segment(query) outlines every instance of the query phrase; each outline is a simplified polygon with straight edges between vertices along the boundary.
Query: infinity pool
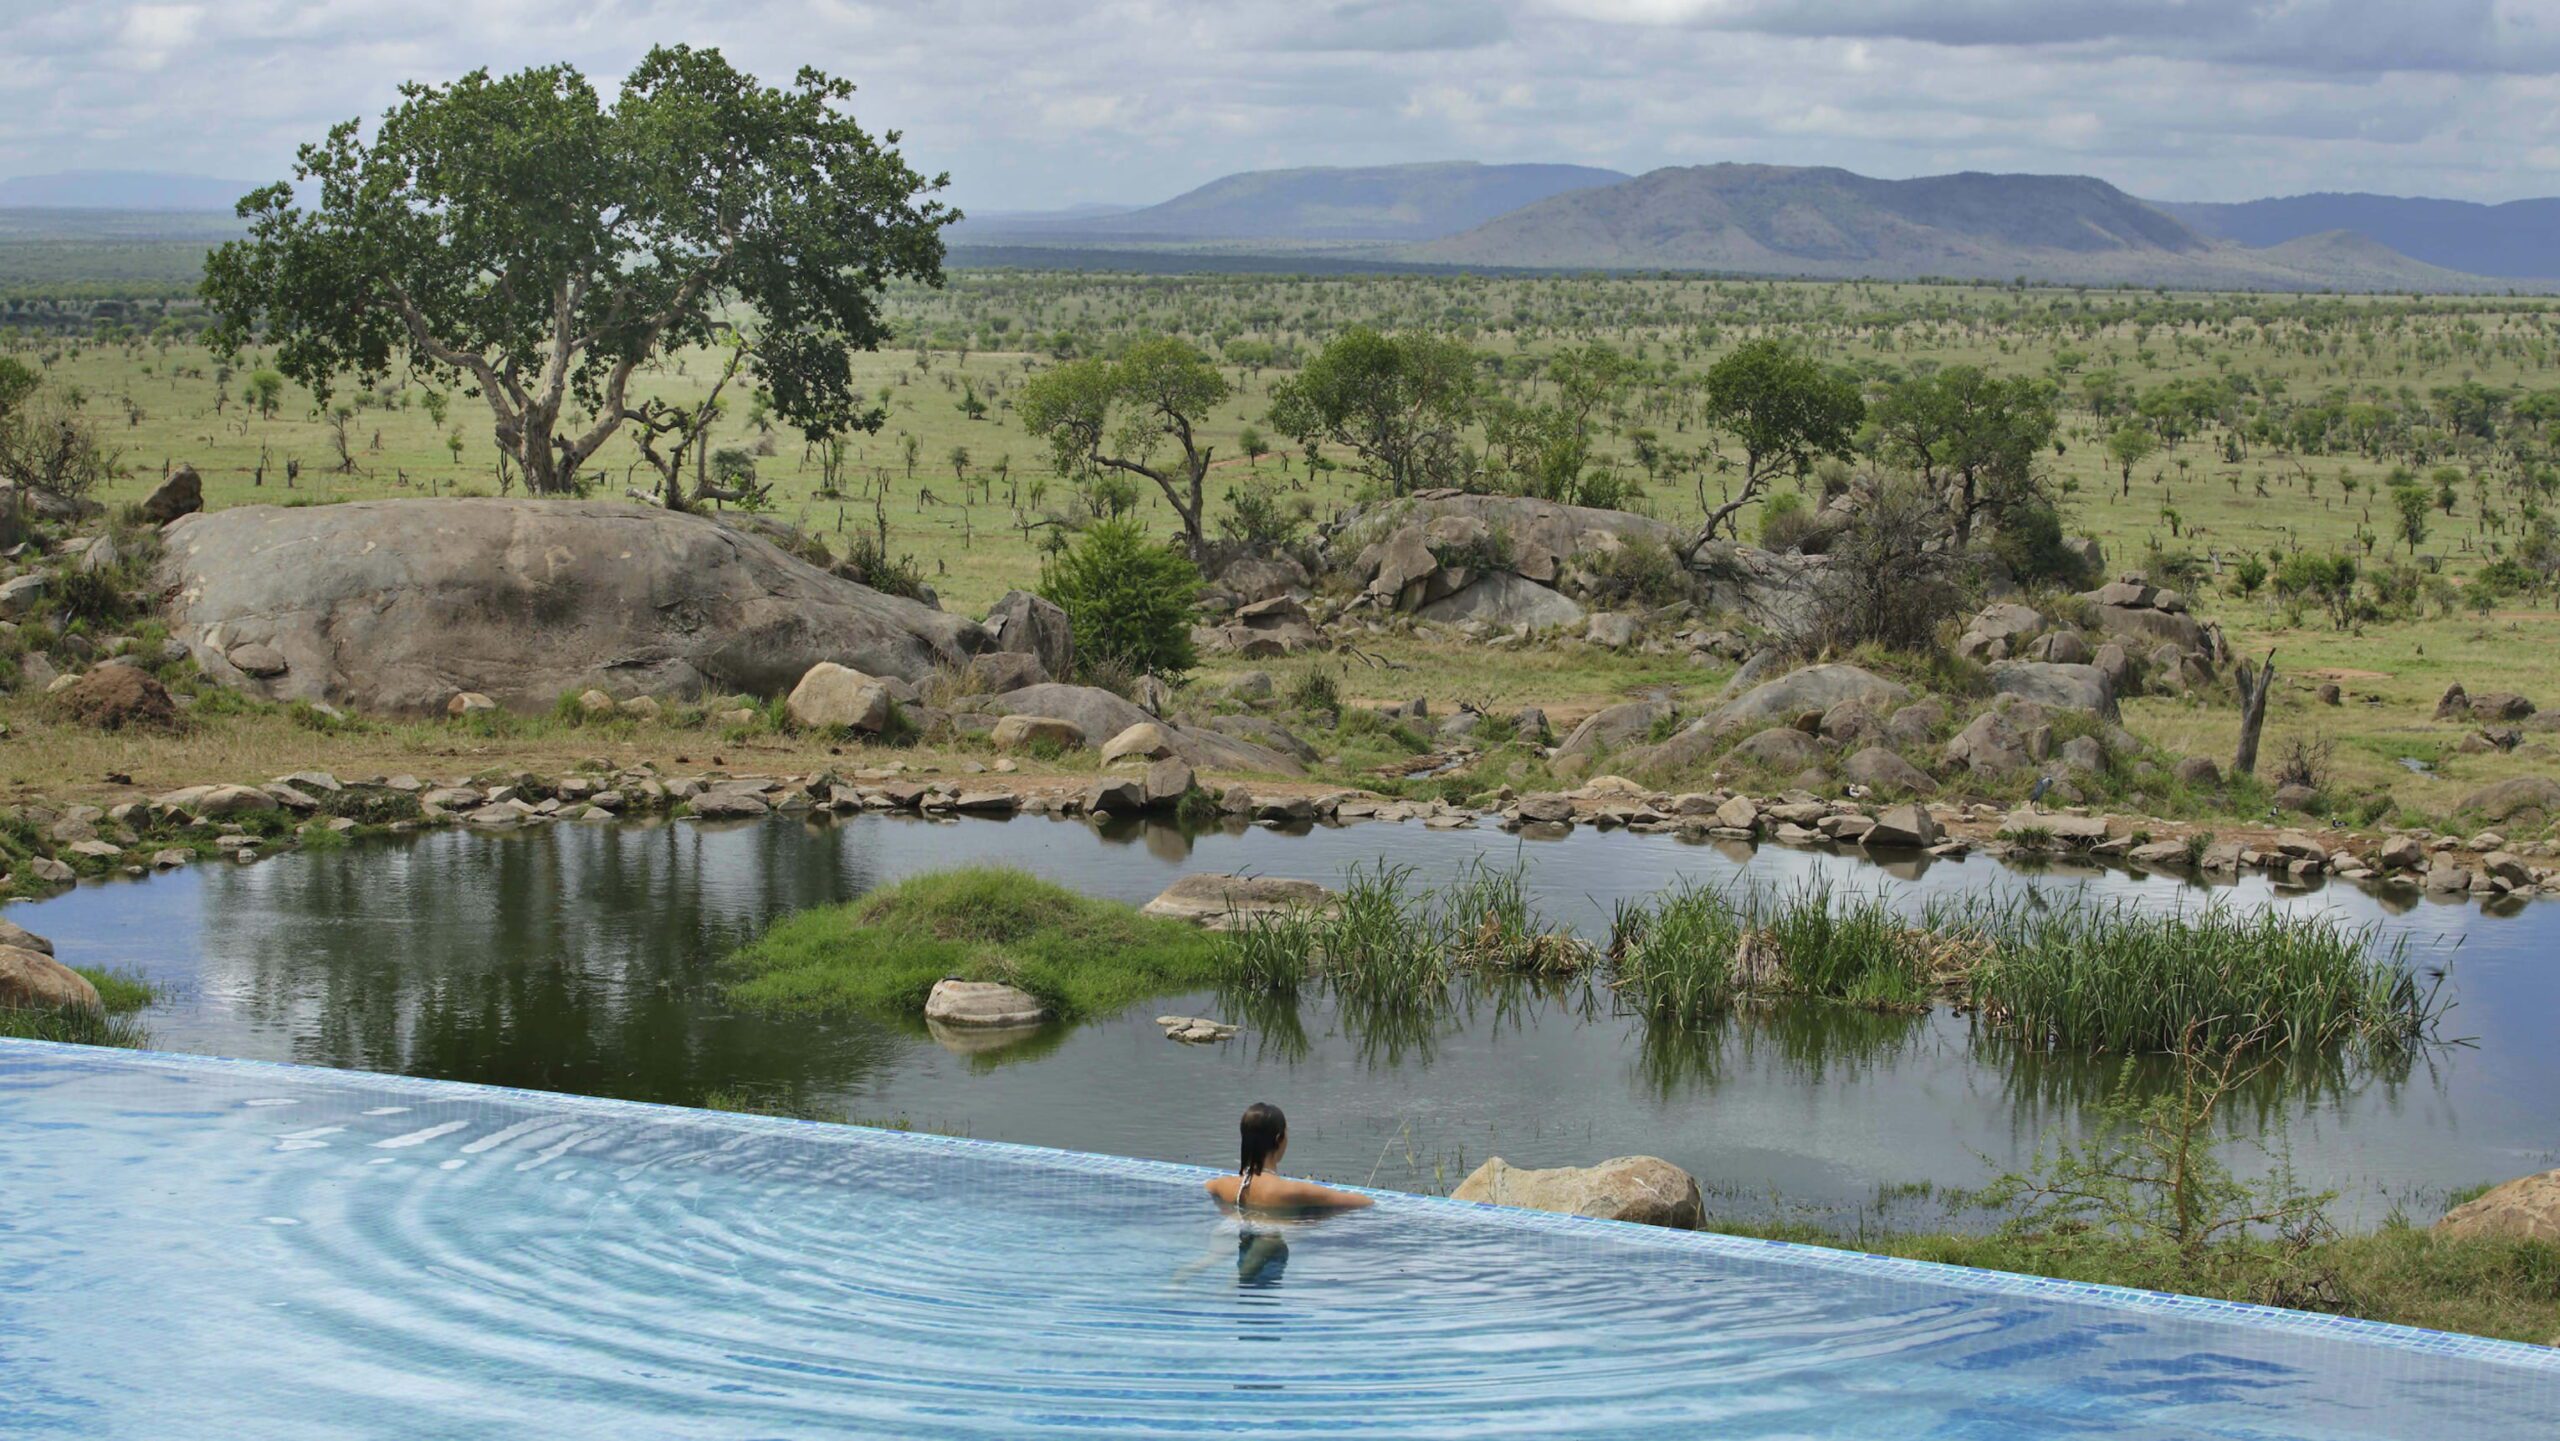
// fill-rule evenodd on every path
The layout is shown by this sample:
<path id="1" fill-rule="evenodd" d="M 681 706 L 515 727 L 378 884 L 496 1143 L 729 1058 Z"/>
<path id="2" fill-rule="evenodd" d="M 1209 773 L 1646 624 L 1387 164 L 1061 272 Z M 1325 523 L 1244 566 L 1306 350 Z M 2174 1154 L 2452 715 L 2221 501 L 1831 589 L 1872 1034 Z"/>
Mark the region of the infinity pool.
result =
<path id="1" fill-rule="evenodd" d="M 0 1433 L 93 1437 L 653 1437 L 1159 1435 L 2348 1438 L 2548 1435 L 2560 1413 L 2560 1352 L 1393 1194 L 1369 1212 L 1256 1236 L 1207 1205 L 1194 1168 L 985 1143 L 304 1068 L 0 1042 Z"/>

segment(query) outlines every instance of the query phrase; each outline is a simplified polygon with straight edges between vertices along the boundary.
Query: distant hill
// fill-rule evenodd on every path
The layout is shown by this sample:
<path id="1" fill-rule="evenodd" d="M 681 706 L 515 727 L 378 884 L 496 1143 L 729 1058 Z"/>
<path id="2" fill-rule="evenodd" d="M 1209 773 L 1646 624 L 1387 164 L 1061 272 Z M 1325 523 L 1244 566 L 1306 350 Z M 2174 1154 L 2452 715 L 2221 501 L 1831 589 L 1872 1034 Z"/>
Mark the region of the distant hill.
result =
<path id="1" fill-rule="evenodd" d="M 2351 230 L 2415 260 L 2476 275 L 2521 278 L 2560 278 L 2560 199 L 2527 199 L 2498 204 L 2353 193 L 2318 193 L 2237 203 L 2155 202 L 2156 206 L 2208 236 L 2252 246 L 2273 246 L 2327 232 Z"/>
<path id="2" fill-rule="evenodd" d="M 1620 172 L 1572 165 L 1449 162 L 1373 167 L 1327 167 L 1247 172 L 1224 177 L 1160 204 L 1104 215 L 1008 216 L 968 223 L 972 241 L 1033 235 L 1090 243 L 1117 241 L 1192 241 L 1391 242 L 1428 240 L 1467 230 L 1504 213 L 1562 193 L 1616 184 L 1629 178 Z"/>
<path id="3" fill-rule="evenodd" d="M 200 176 L 122 171 L 73 171 L 0 180 L 0 208 L 93 209 L 137 211 L 232 211 L 240 198 L 257 187 L 251 183 Z"/>
<path id="4" fill-rule="evenodd" d="M 2280 288 L 2484 288 L 2482 280 L 2411 260 L 2379 245 L 2332 237 L 2282 250 L 2257 250 L 2207 236 L 2170 214 L 2091 177 L 1968 173 L 1904 180 L 1874 179 L 1838 169 L 1723 164 L 1659 169 L 1617 185 L 1552 196 L 1456 236 L 1407 246 L 1399 257 L 1419 262 L 1559 268 L 1677 269 L 1838 278 L 1948 278 Z"/>

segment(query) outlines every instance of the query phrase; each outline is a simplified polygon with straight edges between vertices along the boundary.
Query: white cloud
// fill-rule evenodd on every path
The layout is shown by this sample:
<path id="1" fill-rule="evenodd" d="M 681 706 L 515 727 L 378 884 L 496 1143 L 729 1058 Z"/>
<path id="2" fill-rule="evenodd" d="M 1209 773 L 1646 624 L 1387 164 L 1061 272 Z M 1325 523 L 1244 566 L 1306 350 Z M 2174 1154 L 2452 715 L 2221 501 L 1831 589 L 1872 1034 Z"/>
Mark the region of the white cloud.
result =
<path id="1" fill-rule="evenodd" d="M 2501 198 L 2560 190 L 2560 32 L 2550 0 L 1745 0 L 1332 0 L 1291 5 L 1215 0 L 565 0 L 545 6 L 514 0 L 284 0 L 86 5 L 0 0 L 0 175 L 70 168 L 175 169 L 254 181 L 284 175 L 296 144 L 390 104 L 399 81 L 568 60 L 609 86 L 652 41 L 708 43 L 776 82 L 805 62 L 855 80 L 865 123 L 903 130 L 910 160 L 954 175 L 954 198 L 977 209 L 1158 198 L 1240 167 L 1456 158 L 1565 160 L 1634 169 L 1729 160 L 1835 165 L 1886 176 L 1964 168 L 2094 172 L 2145 195 L 2220 199 L 2325 187 Z"/>

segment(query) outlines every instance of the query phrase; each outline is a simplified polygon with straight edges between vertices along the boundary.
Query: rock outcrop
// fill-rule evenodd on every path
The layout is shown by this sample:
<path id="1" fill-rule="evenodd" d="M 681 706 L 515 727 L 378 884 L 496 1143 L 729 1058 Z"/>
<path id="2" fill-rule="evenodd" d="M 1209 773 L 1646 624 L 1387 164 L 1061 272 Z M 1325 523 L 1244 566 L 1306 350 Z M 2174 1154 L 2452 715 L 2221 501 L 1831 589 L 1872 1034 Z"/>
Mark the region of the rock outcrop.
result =
<path id="1" fill-rule="evenodd" d="M 2560 1168 L 2508 1181 L 2449 1211 L 2434 1227 L 2435 1232 L 2455 1238 L 2494 1237 L 2560 1244 Z"/>
<path id="2" fill-rule="evenodd" d="M 424 713 L 467 691 L 528 712 L 590 687 L 622 695 L 782 694 L 821 660 L 914 682 L 939 666 L 958 666 L 988 642 L 976 623 L 830 575 L 761 538 L 703 517 L 625 503 L 464 498 L 375 501 L 292 508 L 253 506 L 187 515 L 169 526 L 158 581 L 171 589 L 170 627 L 210 676 L 255 693 L 372 711 Z M 270 648 L 284 668 L 256 677 L 231 662 L 230 651 L 246 644 Z"/>
<path id="3" fill-rule="evenodd" d="M 1530 1169 L 1513 1167 L 1498 1156 L 1487 1161 L 1457 1186 L 1452 1199 L 1693 1230 L 1703 1219 L 1703 1201 L 1698 1183 L 1686 1171 L 1660 1158 L 1648 1156 L 1617 1157 L 1589 1167 Z"/>

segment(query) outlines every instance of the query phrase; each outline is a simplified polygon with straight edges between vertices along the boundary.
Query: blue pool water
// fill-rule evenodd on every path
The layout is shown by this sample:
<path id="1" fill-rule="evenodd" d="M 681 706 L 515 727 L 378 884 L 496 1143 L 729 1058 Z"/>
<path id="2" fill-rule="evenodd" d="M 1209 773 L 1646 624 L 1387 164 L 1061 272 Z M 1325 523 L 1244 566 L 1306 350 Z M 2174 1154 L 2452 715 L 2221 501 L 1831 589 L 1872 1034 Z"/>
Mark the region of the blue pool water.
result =
<path id="1" fill-rule="evenodd" d="M 1494 1436 L 2383 1438 L 2549 1435 L 2560 1416 L 2560 1352 L 1396 1195 L 1367 1212 L 1251 1237 L 1206 1204 L 1195 1168 L 984 1143 L 264 1064 L 111 1053 L 0 1040 L 0 1434 L 92 1437 L 452 1437 Z"/>

